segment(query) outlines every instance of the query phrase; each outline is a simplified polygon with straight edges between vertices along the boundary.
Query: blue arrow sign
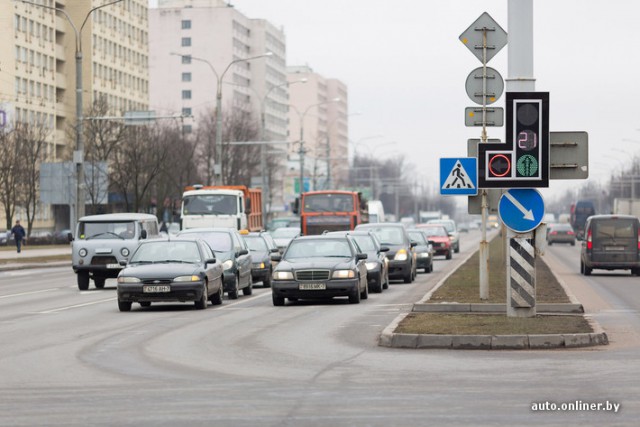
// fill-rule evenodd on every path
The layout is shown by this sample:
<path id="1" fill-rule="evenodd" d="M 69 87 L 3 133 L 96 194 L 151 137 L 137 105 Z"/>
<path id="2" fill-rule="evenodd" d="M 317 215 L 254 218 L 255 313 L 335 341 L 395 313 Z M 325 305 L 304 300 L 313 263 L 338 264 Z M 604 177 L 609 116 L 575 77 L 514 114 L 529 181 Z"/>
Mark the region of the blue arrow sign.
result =
<path id="1" fill-rule="evenodd" d="M 510 189 L 503 194 L 499 201 L 498 210 L 501 219 L 506 226 L 517 233 L 526 233 L 536 228 L 541 222 L 544 216 L 545 209 L 543 199 L 540 193 L 534 189 Z"/>
<path id="2" fill-rule="evenodd" d="M 477 195 L 477 158 L 473 157 L 467 158 L 440 158 L 440 179 L 441 195 Z"/>

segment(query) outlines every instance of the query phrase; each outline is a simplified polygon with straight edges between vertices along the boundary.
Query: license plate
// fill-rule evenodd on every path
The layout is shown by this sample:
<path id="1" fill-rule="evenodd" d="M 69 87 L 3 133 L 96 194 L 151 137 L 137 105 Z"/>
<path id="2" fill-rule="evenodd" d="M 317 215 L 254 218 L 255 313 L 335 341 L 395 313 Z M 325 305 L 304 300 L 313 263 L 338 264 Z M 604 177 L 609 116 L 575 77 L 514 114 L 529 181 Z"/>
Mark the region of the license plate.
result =
<path id="1" fill-rule="evenodd" d="M 624 249 L 624 247 L 622 246 L 606 246 L 604 247 L 605 251 L 623 251 Z"/>
<path id="2" fill-rule="evenodd" d="M 107 264 L 106 267 L 108 269 L 116 269 L 123 268 L 118 264 Z"/>
<path id="3" fill-rule="evenodd" d="M 146 285 L 144 286 L 143 287 L 143 293 L 166 293 L 171 291 L 171 287 L 167 285 Z"/>
<path id="4" fill-rule="evenodd" d="M 305 284 L 299 284 L 299 290 L 326 290 L 326 284 L 322 283 L 309 283 Z"/>

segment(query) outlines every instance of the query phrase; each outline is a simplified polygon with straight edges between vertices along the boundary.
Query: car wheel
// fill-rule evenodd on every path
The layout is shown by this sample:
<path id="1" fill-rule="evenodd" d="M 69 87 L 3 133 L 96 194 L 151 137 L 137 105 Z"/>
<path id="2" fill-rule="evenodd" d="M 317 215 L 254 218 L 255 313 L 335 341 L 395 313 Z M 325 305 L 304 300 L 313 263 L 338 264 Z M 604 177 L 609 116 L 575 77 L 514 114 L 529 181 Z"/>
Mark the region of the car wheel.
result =
<path id="1" fill-rule="evenodd" d="M 267 274 L 267 275 L 262 282 L 264 288 L 270 288 L 271 286 L 271 282 L 272 272 L 270 269 L 269 271 Z"/>
<path id="2" fill-rule="evenodd" d="M 388 289 L 389 287 L 389 283 L 388 270 L 385 275 L 385 277 L 383 285 L 383 289 Z"/>
<path id="3" fill-rule="evenodd" d="M 361 299 L 361 293 L 358 285 L 356 285 L 355 288 L 350 295 L 349 294 L 348 300 L 350 304 L 359 304 Z"/>
<path id="4" fill-rule="evenodd" d="M 592 269 L 586 266 L 582 260 L 581 261 L 581 273 L 586 276 L 590 275 L 592 271 Z"/>
<path id="5" fill-rule="evenodd" d="M 364 290 L 361 292 L 360 297 L 363 301 L 364 300 L 368 299 L 368 295 L 369 291 L 368 287 L 368 283 L 365 282 Z"/>
<path id="6" fill-rule="evenodd" d="M 276 306 L 284 306 L 285 304 L 285 298 L 280 296 L 278 296 L 274 293 L 272 293 L 272 297 L 273 305 Z"/>
<path id="7" fill-rule="evenodd" d="M 147 301 L 142 301 L 144 302 L 139 302 L 140 306 L 143 307 L 149 307 L 151 306 L 151 302 Z"/>
<path id="8" fill-rule="evenodd" d="M 128 312 L 130 311 L 132 306 L 132 302 L 128 301 L 122 301 L 118 300 L 118 307 L 120 312 Z"/>
<path id="9" fill-rule="evenodd" d="M 243 295 L 247 296 L 252 295 L 253 285 L 252 286 L 252 281 L 250 278 L 249 281 L 248 285 L 243 288 L 242 287 Z"/>
<path id="10" fill-rule="evenodd" d="M 218 290 L 218 292 L 217 292 L 210 297 L 210 302 L 214 305 L 218 305 L 222 304 L 223 296 L 223 287 L 221 283 Z"/>
<path id="11" fill-rule="evenodd" d="M 575 246 L 575 241 L 572 241 L 571 244 L 571 246 Z"/>
<path id="12" fill-rule="evenodd" d="M 87 272 L 78 272 L 77 277 L 77 281 L 78 289 L 81 290 L 88 290 L 89 286 L 89 273 Z"/>
<path id="13" fill-rule="evenodd" d="M 446 259 L 449 260 L 453 259 L 452 258 L 452 255 L 451 250 L 449 250 L 446 255 Z"/>
<path id="14" fill-rule="evenodd" d="M 459 245 L 456 245 L 454 252 L 457 253 L 461 252 L 460 251 Z"/>
<path id="15" fill-rule="evenodd" d="M 234 276 L 233 290 L 228 292 L 228 295 L 229 299 L 233 300 L 238 299 L 239 293 L 239 280 L 238 275 Z"/>
<path id="16" fill-rule="evenodd" d="M 404 284 L 405 283 L 411 283 L 412 279 L 413 273 L 411 266 L 410 267 L 403 277 Z"/>
<path id="17" fill-rule="evenodd" d="M 104 278 L 94 278 L 94 284 L 97 289 L 103 289 L 105 285 L 106 279 Z"/>
<path id="18" fill-rule="evenodd" d="M 207 308 L 208 296 L 208 282 L 205 280 L 202 296 L 199 300 L 194 301 L 195 308 L 199 310 L 202 310 Z"/>
<path id="19" fill-rule="evenodd" d="M 631 271 L 631 275 L 640 276 L 640 268 L 632 268 Z"/>
<path id="20" fill-rule="evenodd" d="M 381 293 L 383 289 L 383 278 L 381 277 L 379 281 L 378 281 L 371 287 L 370 291 L 376 293 Z"/>

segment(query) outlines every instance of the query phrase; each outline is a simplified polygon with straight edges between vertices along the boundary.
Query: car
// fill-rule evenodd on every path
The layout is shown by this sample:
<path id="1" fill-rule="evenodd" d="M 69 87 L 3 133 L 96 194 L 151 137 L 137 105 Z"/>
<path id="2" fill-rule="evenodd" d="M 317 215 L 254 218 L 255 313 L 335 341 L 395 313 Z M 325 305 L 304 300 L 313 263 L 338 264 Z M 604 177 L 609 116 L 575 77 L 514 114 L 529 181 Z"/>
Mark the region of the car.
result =
<path id="1" fill-rule="evenodd" d="M 443 225 L 447 231 L 451 239 L 452 246 L 454 253 L 459 253 L 460 249 L 460 237 L 456 225 L 455 221 L 451 219 L 435 219 L 433 220 L 429 220 L 426 224 L 434 224 Z"/>
<path id="2" fill-rule="evenodd" d="M 421 224 L 416 227 L 424 232 L 428 239 L 428 240 L 432 242 L 432 246 L 434 250 L 434 255 L 444 255 L 448 261 L 452 258 L 452 251 L 451 240 L 444 226 L 436 224 Z"/>
<path id="3" fill-rule="evenodd" d="M 63 229 L 53 233 L 53 243 L 56 244 L 69 244 L 70 240 L 69 235 L 73 234 L 72 233 L 71 229 Z"/>
<path id="4" fill-rule="evenodd" d="M 300 227 L 282 227 L 277 229 L 270 232 L 277 245 L 277 246 L 282 254 L 291 240 L 299 235 L 300 235 Z"/>
<path id="5" fill-rule="evenodd" d="M 568 243 L 572 246 L 574 246 L 576 242 L 576 236 L 574 231 L 570 224 L 566 223 L 554 223 L 548 225 L 547 229 L 546 240 L 548 245 L 550 246 L 554 243 Z"/>
<path id="6" fill-rule="evenodd" d="M 270 257 L 272 253 L 278 253 L 279 251 L 272 237 L 266 232 L 241 232 L 241 235 L 247 244 L 252 260 L 251 274 L 253 283 L 262 282 L 263 287 L 271 287 L 272 265 Z"/>
<path id="7" fill-rule="evenodd" d="M 268 231 L 273 231 L 277 229 L 285 227 L 294 228 L 300 228 L 301 223 L 299 217 L 278 217 L 280 218 L 275 218 L 268 223 L 267 228 Z"/>
<path id="8" fill-rule="evenodd" d="M 590 275 L 593 269 L 618 270 L 616 269 L 630 270 L 632 275 L 640 275 L 640 221 L 637 217 L 629 215 L 594 215 L 587 218 L 584 230 L 585 239 L 582 243 L 580 269 L 582 275 Z"/>
<path id="9" fill-rule="evenodd" d="M 367 259 L 365 264 L 367 269 L 367 277 L 370 291 L 376 293 L 381 293 L 384 289 L 388 289 L 389 283 L 389 270 L 388 266 L 389 262 L 386 255 L 390 248 L 381 245 L 373 232 L 369 231 L 360 231 L 354 230 L 352 231 L 338 231 L 325 233 L 328 235 L 349 235 L 356 243 L 362 252 L 367 254 Z"/>
<path id="10" fill-rule="evenodd" d="M 28 236 L 26 240 L 28 244 L 33 245 L 48 245 L 53 243 L 54 241 L 53 233 L 49 231 L 43 230 L 38 230 L 36 231 L 32 231 L 30 236 Z"/>
<path id="11" fill-rule="evenodd" d="M 240 289 L 244 295 L 252 295 L 252 284 L 251 269 L 252 259 L 247 244 L 236 229 L 223 227 L 212 227 L 210 228 L 191 228 L 180 231 L 176 236 L 178 238 L 200 238 L 207 243 L 223 266 L 223 280 L 224 290 L 230 299 L 238 299 Z"/>
<path id="12" fill-rule="evenodd" d="M 406 283 L 411 283 L 415 280 L 416 274 L 416 258 L 414 248 L 417 244 L 411 241 L 404 225 L 400 223 L 377 223 L 373 224 L 361 224 L 355 227 L 355 230 L 372 231 L 381 243 L 381 245 L 390 248 L 386 255 L 389 261 L 389 279 L 401 279 Z"/>
<path id="13" fill-rule="evenodd" d="M 424 231 L 419 229 L 409 229 L 407 231 L 411 239 L 417 243 L 415 247 L 416 257 L 416 269 L 424 269 L 424 273 L 431 273 L 433 270 L 433 258 L 434 252 L 433 247 Z"/>
<path id="14" fill-rule="evenodd" d="M 182 302 L 193 301 L 196 309 L 206 309 L 208 300 L 214 305 L 221 305 L 223 296 L 222 273 L 222 266 L 206 243 L 199 239 L 189 239 L 185 240 L 163 240 L 149 241 L 141 243 L 128 261 L 121 261 L 124 267 L 119 273 L 117 279 L 117 301 L 119 310 L 123 312 L 130 311 L 134 302 L 138 303 L 143 307 L 148 307 L 154 302 Z"/>
<path id="15" fill-rule="evenodd" d="M 279 262 L 273 273 L 272 290 L 272 301 L 274 306 L 283 306 L 286 298 L 293 302 L 302 299 L 322 299 L 347 296 L 349 303 L 356 304 L 368 297 L 367 269 L 365 263 L 368 255 L 358 251 L 357 245 L 350 236 L 313 235 L 315 236 L 298 236 L 292 240 L 283 254 L 274 254 L 271 258 Z"/>

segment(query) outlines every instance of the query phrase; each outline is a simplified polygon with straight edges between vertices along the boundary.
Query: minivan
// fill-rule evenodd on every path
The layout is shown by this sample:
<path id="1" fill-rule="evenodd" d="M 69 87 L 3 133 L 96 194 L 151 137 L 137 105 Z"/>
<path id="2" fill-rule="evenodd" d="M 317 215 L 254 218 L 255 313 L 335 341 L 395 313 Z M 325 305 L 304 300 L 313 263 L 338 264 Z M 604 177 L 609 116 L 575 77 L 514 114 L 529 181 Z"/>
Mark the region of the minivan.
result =
<path id="1" fill-rule="evenodd" d="M 584 239 L 581 250 L 581 274 L 590 275 L 593 269 L 601 269 L 610 270 L 623 269 L 630 270 L 632 275 L 640 275 L 640 222 L 637 217 L 629 215 L 592 215 L 586 221 L 584 232 Z"/>

